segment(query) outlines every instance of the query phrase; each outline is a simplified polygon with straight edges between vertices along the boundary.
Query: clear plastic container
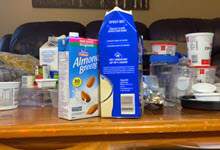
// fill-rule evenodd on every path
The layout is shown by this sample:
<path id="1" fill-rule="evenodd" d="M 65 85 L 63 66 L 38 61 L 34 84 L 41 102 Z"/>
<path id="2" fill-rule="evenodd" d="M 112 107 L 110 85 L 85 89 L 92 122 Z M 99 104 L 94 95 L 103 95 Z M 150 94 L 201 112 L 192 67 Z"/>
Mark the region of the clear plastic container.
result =
<path id="1" fill-rule="evenodd" d="M 177 98 L 178 98 L 185 95 L 189 95 L 191 94 L 191 90 L 192 86 L 196 81 L 196 77 L 194 71 L 195 73 L 194 69 L 187 66 L 178 65 L 177 71 L 175 72 L 176 76 L 176 83 L 175 81 L 176 85 L 176 94 Z"/>
<path id="2" fill-rule="evenodd" d="M 150 65 L 150 75 L 153 75 L 157 77 L 158 79 L 160 89 L 164 90 L 165 98 L 165 102 L 169 102 L 167 104 L 170 105 L 170 104 L 173 105 L 172 103 L 176 103 L 177 102 L 176 98 L 175 85 L 176 78 L 175 74 L 177 67 L 178 59 L 180 59 L 176 56 L 158 55 L 152 55 L 150 59 L 151 64 Z M 169 103 L 170 101 L 171 103 Z M 164 104 L 166 105 L 166 103 Z"/>
<path id="3" fill-rule="evenodd" d="M 17 108 L 18 104 L 17 100 L 18 98 L 18 93 L 20 86 L 20 82 L 0 82 L 0 110 L 7 110 Z"/>
<path id="4" fill-rule="evenodd" d="M 174 81 L 175 83 L 175 74 L 172 73 L 174 73 L 177 66 L 172 64 L 169 64 L 162 63 L 158 64 L 151 64 L 150 67 L 150 74 L 153 75 L 157 76 L 159 83 L 159 87 L 165 91 L 165 93 L 166 101 L 170 101 L 174 102 L 175 101 L 174 98 L 175 96 L 173 91 L 175 86 Z"/>
<path id="5" fill-rule="evenodd" d="M 49 90 L 50 92 L 50 97 L 52 102 L 52 106 L 55 108 L 58 108 L 58 90 L 56 89 L 51 89 Z"/>
<path id="6" fill-rule="evenodd" d="M 50 95 L 50 91 L 48 89 L 32 88 L 21 88 L 20 93 L 19 91 L 19 96 L 18 103 L 19 101 L 19 106 L 39 106 L 37 107 L 51 106 L 52 104 L 51 98 Z"/>

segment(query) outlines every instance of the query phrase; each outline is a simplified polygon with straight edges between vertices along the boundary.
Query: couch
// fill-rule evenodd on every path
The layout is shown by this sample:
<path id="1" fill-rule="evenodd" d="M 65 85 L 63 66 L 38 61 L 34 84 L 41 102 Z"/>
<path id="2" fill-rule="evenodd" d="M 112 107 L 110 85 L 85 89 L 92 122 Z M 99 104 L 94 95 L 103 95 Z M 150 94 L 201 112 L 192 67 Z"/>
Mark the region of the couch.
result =
<path id="1" fill-rule="evenodd" d="M 29 54 L 37 58 L 39 58 L 39 50 L 40 46 L 44 44 L 48 39 L 48 36 L 57 36 L 64 35 L 62 34 L 68 35 L 69 32 L 78 32 L 81 37 L 96 38 L 98 38 L 98 33 L 102 23 L 102 20 L 91 21 L 88 25 L 85 26 L 80 23 L 76 22 L 57 21 L 43 22 L 39 22 L 27 23 L 22 25 L 17 28 L 13 34 L 8 34 L 2 37 L 0 41 L 0 51 L 8 52 L 12 53 L 21 54 Z M 138 22 L 135 22 L 136 25 L 139 33 L 140 34 L 144 36 L 144 39 L 148 39 L 148 30 L 146 26 L 142 23 Z"/>
<path id="2" fill-rule="evenodd" d="M 39 47 L 47 41 L 48 36 L 58 36 L 63 34 L 67 35 L 70 31 L 75 32 L 79 32 L 79 35 L 83 37 L 94 38 L 98 38 L 98 33 L 102 23 L 102 20 L 96 20 L 89 23 L 85 26 L 80 23 L 76 22 L 63 22 L 57 21 L 43 22 L 39 22 L 27 23 L 22 25 L 17 28 L 13 34 L 9 34 L 2 37 L 0 41 L 0 51 L 2 51 L 20 54 L 30 54 L 37 58 L 39 57 Z M 214 58 L 214 62 L 219 62 L 218 59 L 220 48 L 220 18 L 212 19 L 203 19 L 181 18 L 176 19 L 164 19 L 153 22 L 148 28 L 144 23 L 139 22 L 135 22 L 139 34 L 143 36 L 145 41 L 160 40 L 166 40 L 178 42 L 185 42 L 185 34 L 195 32 L 214 32 L 215 34 L 213 46 L 212 57 Z M 148 55 L 144 55 L 144 69 L 148 70 L 149 66 Z"/>

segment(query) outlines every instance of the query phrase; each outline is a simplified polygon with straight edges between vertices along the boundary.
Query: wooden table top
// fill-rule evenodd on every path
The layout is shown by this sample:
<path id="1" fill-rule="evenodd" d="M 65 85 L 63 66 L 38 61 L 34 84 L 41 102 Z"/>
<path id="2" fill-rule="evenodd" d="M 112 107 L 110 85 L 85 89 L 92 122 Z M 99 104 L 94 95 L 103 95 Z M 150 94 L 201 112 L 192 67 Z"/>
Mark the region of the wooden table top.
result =
<path id="1" fill-rule="evenodd" d="M 22 107 L 17 109 L 9 111 L 0 111 L 0 138 L 3 139 L 13 138 L 32 137 L 51 137 L 74 136 L 103 135 L 138 134 L 166 133 L 198 132 L 216 131 L 220 131 L 220 112 L 216 111 L 200 111 L 187 109 L 175 108 L 173 107 L 169 108 L 165 108 L 161 110 L 147 111 L 145 113 L 141 119 L 104 119 L 99 117 L 81 120 L 69 121 L 57 118 L 57 110 L 53 108 L 49 107 L 40 108 L 28 107 Z"/>

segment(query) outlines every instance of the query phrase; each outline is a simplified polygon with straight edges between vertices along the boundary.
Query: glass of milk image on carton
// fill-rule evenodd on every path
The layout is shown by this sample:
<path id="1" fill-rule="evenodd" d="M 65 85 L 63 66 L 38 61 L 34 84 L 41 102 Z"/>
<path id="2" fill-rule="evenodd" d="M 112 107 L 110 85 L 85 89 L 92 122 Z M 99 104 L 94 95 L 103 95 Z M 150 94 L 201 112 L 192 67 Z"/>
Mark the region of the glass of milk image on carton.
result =
<path id="1" fill-rule="evenodd" d="M 58 117 L 70 120 L 85 118 L 93 117 L 99 115 L 99 86 L 98 65 L 97 50 L 98 40 L 94 39 L 81 38 L 74 34 L 68 38 L 62 39 L 58 41 L 59 53 L 58 61 L 59 67 L 59 83 Z"/>
<path id="2" fill-rule="evenodd" d="M 137 118 L 141 117 L 141 105 L 139 97 L 140 88 L 139 85 L 140 81 L 139 70 L 138 35 L 133 18 L 131 11 L 125 11 L 119 8 L 120 7 L 115 7 L 114 9 L 106 13 L 105 17 L 100 30 L 99 35 L 99 47 L 100 69 L 100 90 L 101 112 L 101 117 L 126 118 Z"/>

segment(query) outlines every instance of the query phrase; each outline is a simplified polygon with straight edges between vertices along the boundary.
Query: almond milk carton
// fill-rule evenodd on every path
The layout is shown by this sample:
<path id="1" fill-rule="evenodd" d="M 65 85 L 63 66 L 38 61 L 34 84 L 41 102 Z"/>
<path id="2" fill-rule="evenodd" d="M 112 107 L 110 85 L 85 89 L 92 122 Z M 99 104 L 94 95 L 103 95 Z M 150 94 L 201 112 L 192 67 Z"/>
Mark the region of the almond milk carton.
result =
<path id="1" fill-rule="evenodd" d="M 99 35 L 100 74 L 100 89 L 101 117 L 127 118 L 139 118 L 141 115 L 141 105 L 139 97 L 139 92 L 140 90 L 139 85 L 140 81 L 139 70 L 139 61 L 138 36 L 132 14 L 130 11 L 124 11 L 117 7 L 114 8 L 114 9 L 106 13 L 103 23 L 100 30 Z"/>
<path id="2" fill-rule="evenodd" d="M 58 44 L 59 48 L 59 55 L 58 59 L 59 69 L 59 86 L 58 117 L 70 120 L 92 117 L 99 115 L 98 105 L 99 107 L 98 89 L 99 87 L 97 57 L 97 47 L 98 41 L 94 39 L 90 39 L 75 37 L 70 37 L 63 39 L 59 40 Z"/>

